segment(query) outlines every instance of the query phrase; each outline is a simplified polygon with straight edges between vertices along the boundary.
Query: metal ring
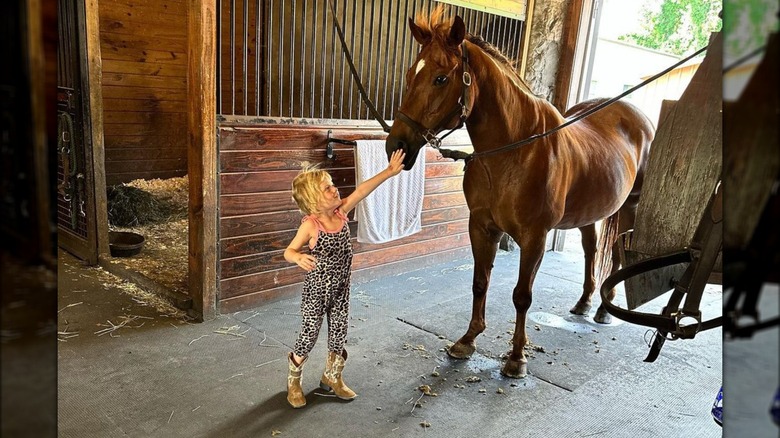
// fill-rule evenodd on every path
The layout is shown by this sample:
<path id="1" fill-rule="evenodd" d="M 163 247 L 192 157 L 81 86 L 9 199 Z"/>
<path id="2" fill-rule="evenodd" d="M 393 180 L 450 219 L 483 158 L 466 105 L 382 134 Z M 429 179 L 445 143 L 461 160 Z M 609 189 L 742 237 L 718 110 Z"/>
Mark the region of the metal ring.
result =
<path id="1" fill-rule="evenodd" d="M 468 71 L 464 71 L 463 74 L 463 84 L 466 86 L 470 86 L 472 82 L 472 79 L 470 74 Z"/>
<path id="2" fill-rule="evenodd" d="M 429 144 L 435 149 L 439 149 L 441 145 L 440 141 L 432 131 L 428 130 L 421 134 L 428 144 Z"/>

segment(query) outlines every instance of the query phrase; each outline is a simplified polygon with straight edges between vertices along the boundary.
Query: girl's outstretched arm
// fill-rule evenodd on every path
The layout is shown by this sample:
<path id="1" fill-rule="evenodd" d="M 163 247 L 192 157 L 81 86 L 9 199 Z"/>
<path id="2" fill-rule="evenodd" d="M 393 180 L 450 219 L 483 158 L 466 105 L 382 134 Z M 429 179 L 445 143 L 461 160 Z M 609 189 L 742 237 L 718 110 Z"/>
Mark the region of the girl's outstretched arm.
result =
<path id="1" fill-rule="evenodd" d="M 341 211 L 346 215 L 362 200 L 372 192 L 386 180 L 400 173 L 404 168 L 403 161 L 405 154 L 402 150 L 398 149 L 391 156 L 388 167 L 373 177 L 360 184 L 351 195 L 344 199 L 340 207 Z"/>

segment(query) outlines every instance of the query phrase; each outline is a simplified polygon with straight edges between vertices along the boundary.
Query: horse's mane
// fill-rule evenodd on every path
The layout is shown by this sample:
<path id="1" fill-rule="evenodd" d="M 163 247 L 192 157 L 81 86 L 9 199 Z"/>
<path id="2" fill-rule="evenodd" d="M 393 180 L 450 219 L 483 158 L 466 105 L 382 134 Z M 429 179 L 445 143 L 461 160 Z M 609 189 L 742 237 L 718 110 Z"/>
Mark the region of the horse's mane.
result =
<path id="1" fill-rule="evenodd" d="M 445 17 L 446 8 L 440 4 L 431 11 L 430 15 L 426 15 L 423 11 L 418 12 L 415 18 L 415 23 L 422 31 L 431 35 L 431 38 L 439 41 L 443 47 L 447 47 L 446 41 L 451 27 L 453 19 Z M 516 69 L 517 61 L 509 58 L 498 48 L 484 39 L 479 35 L 474 35 L 467 32 L 466 40 L 475 45 L 502 65 L 517 78 L 524 88 L 527 93 L 534 94 L 528 85 L 518 73 Z"/>
<path id="2" fill-rule="evenodd" d="M 510 68 L 511 70 L 516 71 L 517 61 L 509 58 L 495 46 L 483 39 L 483 36 L 468 34 L 465 38 L 471 43 L 476 45 L 485 52 L 502 64 Z"/>

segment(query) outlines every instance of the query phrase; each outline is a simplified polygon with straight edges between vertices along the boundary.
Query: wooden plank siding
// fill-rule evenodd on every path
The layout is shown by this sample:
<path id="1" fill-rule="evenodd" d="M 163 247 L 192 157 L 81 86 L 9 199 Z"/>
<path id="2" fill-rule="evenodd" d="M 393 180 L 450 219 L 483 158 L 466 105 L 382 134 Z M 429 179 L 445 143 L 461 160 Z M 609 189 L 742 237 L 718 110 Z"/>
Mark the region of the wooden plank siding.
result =
<path id="1" fill-rule="evenodd" d="M 219 145 L 219 240 L 218 255 L 220 313 L 233 312 L 299 293 L 305 272 L 284 260 L 283 252 L 294 236 L 302 217 L 291 197 L 290 184 L 304 161 L 318 163 L 332 175 L 343 196 L 349 195 L 355 189 L 355 159 L 353 146 L 335 145 L 334 160 L 325 159 L 326 138 L 329 128 L 335 138 L 352 140 L 385 138 L 384 132 L 375 128 L 299 125 L 294 126 L 242 125 L 238 122 L 222 123 L 218 131 Z M 349 225 L 352 233 L 354 279 L 396 269 L 409 270 L 469 254 L 468 211 L 462 189 L 463 163 L 441 158 L 437 151 L 426 148 L 425 194 L 423 199 L 422 230 L 414 235 L 382 244 L 357 243 L 357 224 L 351 212 Z M 470 148 L 467 136 L 460 135 L 446 147 Z"/>
<path id="2" fill-rule="evenodd" d="M 187 30 L 188 4 L 182 0 L 101 0 L 99 10 L 100 47 L 102 62 L 102 90 L 106 184 L 111 185 L 142 178 L 168 178 L 187 175 Z"/>

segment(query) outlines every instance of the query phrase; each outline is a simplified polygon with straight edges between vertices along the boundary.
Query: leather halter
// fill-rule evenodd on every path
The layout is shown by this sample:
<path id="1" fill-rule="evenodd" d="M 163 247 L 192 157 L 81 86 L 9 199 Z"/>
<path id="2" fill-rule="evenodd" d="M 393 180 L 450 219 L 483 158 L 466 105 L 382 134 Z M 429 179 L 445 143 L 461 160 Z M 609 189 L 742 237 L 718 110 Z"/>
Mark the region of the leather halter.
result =
<path id="1" fill-rule="evenodd" d="M 461 95 L 458 100 L 456 107 L 448 113 L 432 128 L 427 128 L 420 123 L 416 121 L 400 110 L 398 112 L 398 119 L 410 127 L 419 136 L 435 149 L 439 149 L 441 145 L 442 140 L 456 130 L 462 128 L 471 111 L 469 99 L 471 94 L 469 92 L 472 81 L 472 77 L 468 70 L 468 53 L 466 48 L 465 41 L 461 42 L 462 76 L 462 84 Z M 447 124 L 458 114 L 460 113 L 458 125 L 440 138 L 436 135 L 444 129 Z"/>

